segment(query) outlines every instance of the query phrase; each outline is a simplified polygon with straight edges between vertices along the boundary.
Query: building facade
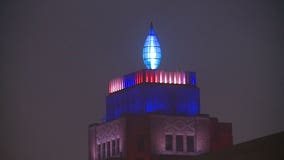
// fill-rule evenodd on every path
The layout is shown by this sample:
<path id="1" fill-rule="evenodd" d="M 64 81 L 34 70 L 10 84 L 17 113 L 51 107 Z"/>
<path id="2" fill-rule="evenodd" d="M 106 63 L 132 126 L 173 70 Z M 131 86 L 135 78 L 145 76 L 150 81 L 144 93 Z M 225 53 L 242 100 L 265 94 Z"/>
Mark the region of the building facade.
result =
<path id="1" fill-rule="evenodd" d="M 109 86 L 109 93 L 106 98 L 106 118 L 104 122 L 97 124 L 93 124 L 89 126 L 89 154 L 90 160 L 120 159 L 141 160 L 168 159 L 174 159 L 177 157 L 191 157 L 212 151 L 217 151 L 232 146 L 232 124 L 218 122 L 217 118 L 213 118 L 208 115 L 200 114 L 200 96 L 195 72 L 177 71 L 165 71 L 156 69 L 160 63 L 162 54 L 158 40 L 151 23 L 150 31 L 146 39 L 143 51 L 143 59 L 147 69 L 141 70 L 110 81 Z"/>

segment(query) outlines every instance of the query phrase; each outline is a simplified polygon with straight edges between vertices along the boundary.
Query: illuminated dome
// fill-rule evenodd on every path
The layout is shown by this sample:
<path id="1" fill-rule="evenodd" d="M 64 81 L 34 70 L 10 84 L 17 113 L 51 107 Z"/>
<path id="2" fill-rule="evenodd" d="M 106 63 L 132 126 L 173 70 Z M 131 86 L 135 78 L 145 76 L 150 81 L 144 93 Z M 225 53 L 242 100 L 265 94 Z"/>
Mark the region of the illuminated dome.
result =
<path id="1" fill-rule="evenodd" d="M 147 69 L 157 69 L 160 63 L 162 56 L 162 54 L 160 46 L 157 35 L 155 34 L 154 29 L 152 24 L 151 22 L 149 34 L 147 36 L 144 44 L 143 53 L 143 59 L 145 66 L 146 64 Z"/>

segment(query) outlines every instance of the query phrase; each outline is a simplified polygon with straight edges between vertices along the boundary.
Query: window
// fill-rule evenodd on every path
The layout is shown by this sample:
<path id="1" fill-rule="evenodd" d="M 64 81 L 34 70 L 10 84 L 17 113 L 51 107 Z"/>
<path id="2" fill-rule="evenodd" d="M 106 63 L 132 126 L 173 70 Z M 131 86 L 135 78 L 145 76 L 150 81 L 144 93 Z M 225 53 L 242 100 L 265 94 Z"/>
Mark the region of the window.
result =
<path id="1" fill-rule="evenodd" d="M 176 138 L 176 151 L 181 152 L 183 152 L 183 136 L 181 135 L 177 135 Z"/>
<path id="2" fill-rule="evenodd" d="M 99 143 L 97 150 L 97 152 L 98 160 L 101 160 L 101 145 Z"/>
<path id="3" fill-rule="evenodd" d="M 115 147 L 115 140 L 112 140 L 112 156 L 114 156 L 116 154 L 115 149 L 116 145 Z"/>
<path id="4" fill-rule="evenodd" d="M 109 160 L 110 156 L 110 142 L 107 142 L 107 157 Z"/>
<path id="5" fill-rule="evenodd" d="M 138 135 L 137 138 L 137 151 L 139 152 L 143 152 L 145 149 L 145 136 L 143 135 Z"/>
<path id="6" fill-rule="evenodd" d="M 103 144 L 103 146 L 102 153 L 103 151 L 102 155 L 102 159 L 105 160 L 105 152 L 106 146 L 104 142 Z"/>
<path id="7" fill-rule="evenodd" d="M 187 136 L 186 142 L 187 146 L 187 152 L 194 152 L 194 137 L 192 136 Z"/>
<path id="8" fill-rule="evenodd" d="M 118 155 L 120 152 L 120 139 L 117 139 L 116 150 Z"/>
<path id="9" fill-rule="evenodd" d="M 166 135 L 165 138 L 165 147 L 166 151 L 170 151 L 173 150 L 173 136 L 171 135 Z"/>

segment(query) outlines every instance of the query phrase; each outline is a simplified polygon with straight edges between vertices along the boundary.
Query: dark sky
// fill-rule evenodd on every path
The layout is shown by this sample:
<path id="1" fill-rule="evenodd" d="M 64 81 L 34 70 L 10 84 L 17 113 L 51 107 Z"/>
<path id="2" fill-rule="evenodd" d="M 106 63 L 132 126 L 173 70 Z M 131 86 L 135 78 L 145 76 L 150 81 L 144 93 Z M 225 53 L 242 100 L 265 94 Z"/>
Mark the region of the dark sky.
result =
<path id="1" fill-rule="evenodd" d="M 201 112 L 217 117 L 222 121 L 233 123 L 234 144 L 284 130 L 284 28 L 284 3 L 280 1 L 245 0 L 237 1 L 225 0 L 221 1 L 203 0 L 190 1 L 182 0 L 178 1 L 168 0 L 119 1 L 73 0 L 52 0 L 48 1 L 32 0 L 1 0 L 0 5 L 1 84 L 0 149 L 0 159 L 11 160 L 17 159 L 28 160 L 76 160 L 80 159 L 86 160 L 88 156 L 87 129 L 89 124 L 100 121 L 104 117 L 105 97 L 107 93 L 108 81 L 119 76 L 144 68 L 142 57 L 142 50 L 144 41 L 149 28 L 149 22 L 153 21 L 163 52 L 163 58 L 159 69 L 172 70 L 188 70 L 197 72 L 198 85 L 201 89 Z"/>

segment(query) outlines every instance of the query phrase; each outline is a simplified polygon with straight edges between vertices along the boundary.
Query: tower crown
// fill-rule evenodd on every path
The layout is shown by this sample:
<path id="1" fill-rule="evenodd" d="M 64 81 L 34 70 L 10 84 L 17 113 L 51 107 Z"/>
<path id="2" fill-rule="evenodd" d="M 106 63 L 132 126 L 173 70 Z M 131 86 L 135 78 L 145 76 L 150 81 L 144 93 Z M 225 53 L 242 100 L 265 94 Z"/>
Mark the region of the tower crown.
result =
<path id="1" fill-rule="evenodd" d="M 162 53 L 158 39 L 157 35 L 155 33 L 152 22 L 151 21 L 150 28 L 150 29 L 145 41 L 143 51 L 143 58 L 144 64 L 145 64 L 147 69 L 157 69 L 160 64 L 161 59 L 162 57 Z"/>

